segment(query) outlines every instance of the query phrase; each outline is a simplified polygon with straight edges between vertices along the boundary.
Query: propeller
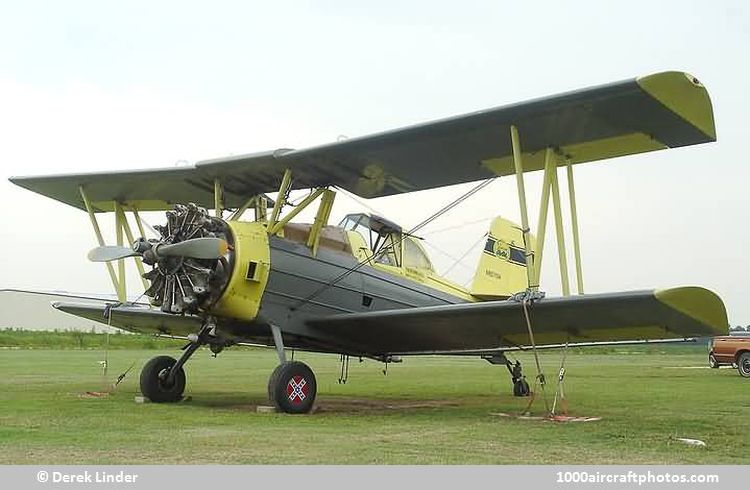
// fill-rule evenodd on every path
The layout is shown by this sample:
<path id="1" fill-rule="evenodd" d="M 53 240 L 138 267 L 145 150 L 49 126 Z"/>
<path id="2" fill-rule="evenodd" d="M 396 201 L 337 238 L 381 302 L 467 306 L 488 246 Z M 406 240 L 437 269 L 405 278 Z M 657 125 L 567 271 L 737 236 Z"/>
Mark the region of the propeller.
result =
<path id="1" fill-rule="evenodd" d="M 95 262 L 107 262 L 135 256 L 142 256 L 146 254 L 153 254 L 154 262 L 163 257 L 188 257 L 198 259 L 218 259 L 224 256 L 228 250 L 228 243 L 221 238 L 207 237 L 186 240 L 173 244 L 167 244 L 159 243 L 153 244 L 142 239 L 135 242 L 132 248 L 120 246 L 103 246 L 92 249 L 88 254 L 88 260 Z"/>
<path id="2" fill-rule="evenodd" d="M 181 315 L 205 313 L 219 300 L 231 276 L 234 259 L 229 253 L 232 234 L 228 224 L 220 218 L 211 216 L 206 210 L 192 203 L 186 205 L 175 204 L 173 210 L 166 212 L 167 222 L 165 226 L 155 226 L 154 230 L 161 236 L 157 239 L 138 238 L 131 247 L 115 246 L 104 246 L 93 249 L 88 254 L 89 260 L 96 262 L 108 262 L 133 257 L 141 257 L 144 264 L 152 266 L 151 270 L 141 275 L 148 283 L 145 295 L 149 297 L 151 305 L 159 307 L 162 312 Z"/>
<path id="3" fill-rule="evenodd" d="M 93 262 L 106 262 L 139 255 L 141 254 L 129 247 L 119 246 L 100 246 L 89 251 L 87 255 L 88 259 Z"/>
<path id="4" fill-rule="evenodd" d="M 228 250 L 228 244 L 225 240 L 218 238 L 206 237 L 204 238 L 196 238 L 183 241 L 175 244 L 165 245 L 157 245 L 155 248 L 155 253 L 157 257 L 164 256 L 177 256 L 188 257 L 198 259 L 218 259 L 224 256 Z"/>

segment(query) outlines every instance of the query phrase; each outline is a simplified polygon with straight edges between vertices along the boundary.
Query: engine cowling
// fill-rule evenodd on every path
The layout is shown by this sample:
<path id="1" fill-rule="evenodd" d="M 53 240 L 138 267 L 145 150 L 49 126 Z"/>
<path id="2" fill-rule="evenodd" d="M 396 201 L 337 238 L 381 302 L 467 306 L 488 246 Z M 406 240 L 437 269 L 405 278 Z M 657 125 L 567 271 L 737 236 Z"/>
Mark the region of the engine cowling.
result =
<path id="1" fill-rule="evenodd" d="M 149 298 L 152 305 L 157 306 L 164 312 L 174 314 L 213 314 L 251 321 L 257 315 L 270 268 L 270 253 L 266 229 L 263 224 L 254 222 L 225 221 L 209 215 L 206 210 L 191 203 L 187 205 L 175 205 L 174 210 L 167 212 L 167 225 L 154 227 L 161 235 L 160 239 L 144 243 L 143 261 L 154 268 L 143 276 L 152 283 L 145 293 Z M 224 239 L 229 246 L 225 255 L 217 259 L 201 259 L 177 256 L 158 256 L 159 246 L 172 245 L 188 240 L 207 237 Z"/>

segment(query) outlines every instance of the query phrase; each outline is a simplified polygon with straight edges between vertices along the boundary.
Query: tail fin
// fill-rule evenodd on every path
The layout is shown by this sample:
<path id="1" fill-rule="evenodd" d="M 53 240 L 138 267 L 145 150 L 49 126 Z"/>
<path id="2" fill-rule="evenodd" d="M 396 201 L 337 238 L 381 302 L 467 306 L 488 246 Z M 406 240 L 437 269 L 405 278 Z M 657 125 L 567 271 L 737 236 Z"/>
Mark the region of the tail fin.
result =
<path id="1" fill-rule="evenodd" d="M 523 232 L 520 226 L 498 216 L 492 221 L 486 243 L 477 267 L 470 291 L 473 296 L 483 300 L 504 299 L 518 292 L 526 290 L 528 286 L 527 263 Z M 535 241 L 534 235 L 529 235 L 533 252 Z M 529 260 L 529 264 L 533 264 L 533 260 Z"/>

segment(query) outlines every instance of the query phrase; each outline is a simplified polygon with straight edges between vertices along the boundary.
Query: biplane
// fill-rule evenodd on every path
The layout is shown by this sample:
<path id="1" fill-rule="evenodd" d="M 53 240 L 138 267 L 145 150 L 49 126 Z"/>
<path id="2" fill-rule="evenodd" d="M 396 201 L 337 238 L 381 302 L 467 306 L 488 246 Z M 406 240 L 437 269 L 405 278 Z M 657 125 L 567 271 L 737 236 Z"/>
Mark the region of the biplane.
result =
<path id="1" fill-rule="evenodd" d="M 269 378 L 268 397 L 279 410 L 290 413 L 310 412 L 316 397 L 316 377 L 307 364 L 287 358 L 290 350 L 314 351 L 394 362 L 407 355 L 475 355 L 499 364 L 508 363 L 505 353 L 515 349 L 710 336 L 728 332 L 727 314 L 722 300 L 709 290 L 694 286 L 601 294 L 584 294 L 573 173 L 575 165 L 652 151 L 713 142 L 716 138 L 711 102 L 705 87 L 693 76 L 680 72 L 665 72 L 300 150 L 284 149 L 204 161 L 186 167 L 11 178 L 13 183 L 87 212 L 99 245 L 88 254 L 91 260 L 104 262 L 121 303 L 107 306 L 60 302 L 54 308 L 130 331 L 182 338 L 188 341 L 179 357 L 158 356 L 145 363 L 140 376 L 141 393 L 156 403 L 180 401 L 187 381 L 183 365 L 203 345 L 218 353 L 228 346 L 245 343 L 275 347 L 280 362 Z M 337 188 L 367 199 L 469 182 L 482 182 L 508 175 L 516 181 L 521 217 L 520 225 L 499 217 L 492 221 L 471 287 L 462 287 L 437 274 L 415 231 L 373 214 L 350 214 L 335 226 L 329 220 Z M 550 204 L 555 219 L 563 296 L 546 298 L 538 289 Z M 565 250 L 558 172 L 567 173 L 577 289 L 572 294 Z M 534 235 L 530 229 L 524 173 L 543 171 L 540 210 Z M 131 257 L 140 274 L 150 304 L 126 302 L 125 264 Z M 155 227 L 156 235 L 148 239 L 140 212 L 166 210 L 166 224 Z M 97 218 L 99 213 L 114 213 L 116 245 L 106 245 Z M 316 202 L 314 222 L 306 224 L 291 221 Z M 310 189 L 302 201 L 291 207 L 289 192 Z"/>

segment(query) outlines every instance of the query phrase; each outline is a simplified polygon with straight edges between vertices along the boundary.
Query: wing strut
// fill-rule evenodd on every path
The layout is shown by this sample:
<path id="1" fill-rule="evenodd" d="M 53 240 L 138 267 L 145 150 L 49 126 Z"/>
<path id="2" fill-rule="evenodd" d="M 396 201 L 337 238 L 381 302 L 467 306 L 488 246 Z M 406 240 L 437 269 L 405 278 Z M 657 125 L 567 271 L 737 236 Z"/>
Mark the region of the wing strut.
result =
<path id="1" fill-rule="evenodd" d="M 552 201 L 562 290 L 563 296 L 570 296 L 570 285 L 560 193 L 560 185 L 558 177 L 559 155 L 560 150 L 550 146 L 545 149 L 544 162 L 544 172 L 537 229 L 537 234 L 535 252 L 532 251 L 525 186 L 523 156 L 518 128 L 514 125 L 510 125 L 511 144 L 516 177 L 518 196 L 527 261 L 530 265 L 527 269 L 529 290 L 537 292 L 539 287 L 550 198 Z M 584 294 L 580 247 L 580 239 L 572 164 L 571 159 L 566 154 L 564 163 L 566 167 L 575 260 L 577 294 Z"/>
<path id="2" fill-rule="evenodd" d="M 218 218 L 222 218 L 223 206 L 223 188 L 221 180 L 217 177 L 214 181 L 214 198 L 215 216 Z"/>
<path id="3" fill-rule="evenodd" d="M 87 212 L 98 243 L 100 247 L 106 246 L 95 212 L 95 207 L 111 206 L 115 214 L 115 232 L 117 245 L 123 246 L 125 237 L 130 243 L 134 243 L 134 235 L 126 214 L 126 205 L 116 201 L 104 203 L 92 203 L 84 187 L 79 185 L 79 192 Z M 114 289 L 120 302 L 124 303 L 127 298 L 127 293 L 125 267 L 125 259 L 119 259 L 117 272 L 112 263 L 108 262 L 106 264 Z M 128 207 L 135 219 L 141 237 L 145 237 L 145 232 L 141 218 L 135 205 L 131 203 Z M 145 271 L 140 257 L 135 257 L 135 264 L 145 290 L 149 288 L 149 282 L 143 277 Z"/>
<path id="4" fill-rule="evenodd" d="M 529 233 L 530 233 L 525 188 L 523 162 L 519 136 L 517 127 L 511 124 L 510 129 L 513 157 L 515 169 L 519 202 L 521 213 L 525 251 L 527 265 L 526 270 L 529 289 L 534 291 L 538 290 L 538 282 L 534 282 L 534 266 Z"/>
<path id="5" fill-rule="evenodd" d="M 105 246 L 105 243 L 91 203 L 85 191 L 83 186 L 79 186 L 79 191 L 87 211 L 98 242 L 99 246 Z M 112 263 L 107 262 L 106 265 L 114 288 L 118 295 L 119 302 L 124 302 L 126 298 L 120 296 L 120 281 L 116 274 Z"/>
<path id="6" fill-rule="evenodd" d="M 577 207 L 575 193 L 575 189 L 572 165 L 570 159 L 566 158 L 567 177 L 569 192 L 569 199 L 571 211 L 571 217 L 574 251 L 576 267 L 577 289 L 578 294 L 584 294 L 583 280 L 581 259 L 579 230 L 577 212 Z"/>
<path id="7" fill-rule="evenodd" d="M 569 296 L 570 292 L 569 275 L 567 263 L 567 256 L 563 223 L 561 202 L 560 197 L 560 189 L 558 177 L 557 167 L 556 164 L 554 170 L 551 174 L 551 185 L 553 205 L 553 209 L 557 242 L 558 257 L 562 291 L 563 296 Z"/>

